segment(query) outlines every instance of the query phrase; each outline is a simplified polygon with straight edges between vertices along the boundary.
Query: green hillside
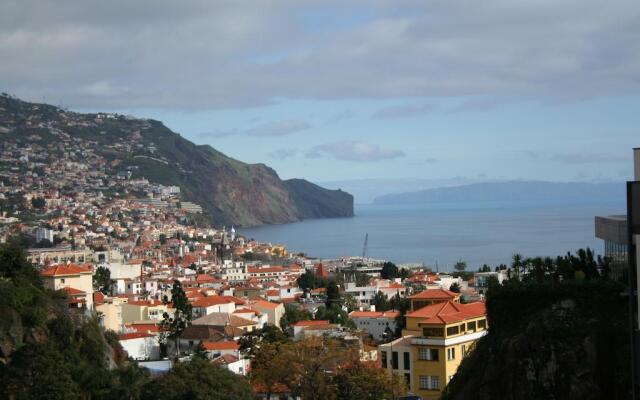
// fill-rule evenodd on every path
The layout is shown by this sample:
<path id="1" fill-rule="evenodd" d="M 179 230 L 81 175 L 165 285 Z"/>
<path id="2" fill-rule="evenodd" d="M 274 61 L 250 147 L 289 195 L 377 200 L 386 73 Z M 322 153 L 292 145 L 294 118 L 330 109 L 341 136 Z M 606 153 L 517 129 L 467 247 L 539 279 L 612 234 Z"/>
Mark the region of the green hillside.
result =
<path id="1" fill-rule="evenodd" d="M 282 181 L 274 170 L 263 164 L 247 164 L 229 157 L 207 145 L 197 145 L 170 130 L 159 121 L 109 114 L 84 114 L 66 111 L 50 105 L 29 103 L 4 95 L 0 97 L 0 131 L 5 139 L 17 139 L 27 146 L 32 139 L 41 143 L 55 143 L 58 138 L 51 131 L 59 132 L 92 144 L 94 149 L 110 163 L 105 167 L 115 173 L 118 169 L 133 167 L 134 177 L 143 177 L 155 183 L 180 186 L 182 199 L 200 204 L 212 222 L 217 225 L 254 225 L 292 222 L 307 218 L 353 217 L 353 197 L 346 192 L 327 190 L 304 180 Z"/>

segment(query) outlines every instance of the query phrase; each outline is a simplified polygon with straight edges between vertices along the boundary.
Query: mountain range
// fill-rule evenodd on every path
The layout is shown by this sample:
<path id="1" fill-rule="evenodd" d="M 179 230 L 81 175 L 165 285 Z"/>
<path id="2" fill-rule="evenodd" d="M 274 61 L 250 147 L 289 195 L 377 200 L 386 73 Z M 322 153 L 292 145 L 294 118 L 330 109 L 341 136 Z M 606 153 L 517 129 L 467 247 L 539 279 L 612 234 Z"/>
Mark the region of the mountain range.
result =
<path id="1" fill-rule="evenodd" d="M 596 183 L 570 182 L 519 181 L 506 181 L 504 182 L 487 182 L 456 186 L 435 188 L 417 191 L 385 195 L 376 197 L 373 202 L 378 204 L 405 203 L 473 202 L 492 201 L 526 201 L 549 202 L 578 202 L 615 201 L 626 198 L 625 191 L 625 186 L 623 182 Z"/>
<path id="2" fill-rule="evenodd" d="M 353 217 L 353 196 L 341 190 L 329 190 L 302 179 L 281 180 L 275 170 L 263 164 L 247 164 L 229 157 L 208 145 L 196 145 L 168 128 L 160 121 L 113 114 L 72 112 L 51 105 L 31 103 L 3 94 L 0 98 L 0 137 L 18 139 L 27 147 L 34 136 L 39 141 L 56 141 L 59 136 L 52 134 L 52 130 L 91 143 L 97 153 L 109 162 L 107 167 L 116 170 L 128 169 L 137 177 L 143 177 L 154 183 L 180 186 L 182 200 L 194 202 L 202 206 L 205 214 L 215 225 L 229 225 L 250 226 L 293 222 L 309 218 Z M 114 149 L 115 142 L 123 144 Z"/>

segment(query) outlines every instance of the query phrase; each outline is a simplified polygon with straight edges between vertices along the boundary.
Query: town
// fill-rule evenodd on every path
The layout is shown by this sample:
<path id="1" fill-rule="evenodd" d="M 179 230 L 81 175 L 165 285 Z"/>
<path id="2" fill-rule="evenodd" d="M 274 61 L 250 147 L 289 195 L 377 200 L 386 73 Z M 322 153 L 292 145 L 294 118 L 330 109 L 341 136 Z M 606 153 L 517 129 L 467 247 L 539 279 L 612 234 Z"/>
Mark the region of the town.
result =
<path id="1" fill-rule="evenodd" d="M 365 361 L 405 380 L 397 395 L 410 393 L 426 399 L 436 398 L 456 372 L 458 364 L 488 330 L 483 297 L 491 278 L 499 282 L 507 278 L 506 265 L 503 270 L 470 273 L 461 261 L 457 274 L 438 273 L 420 265 L 397 266 L 390 262 L 359 257 L 335 260 L 320 260 L 290 251 L 281 245 L 260 242 L 237 234 L 233 226 L 216 228 L 202 222 L 202 207 L 183 199 L 180 186 L 165 186 L 143 178 L 132 178 L 136 160 L 155 156 L 152 145 L 126 165 L 94 152 L 96 143 L 64 132 L 77 126 L 98 131 L 112 119 L 127 118 L 110 114 L 96 114 L 92 120 L 62 111 L 58 117 L 43 121 L 27 118 L 22 122 L 26 128 L 43 133 L 2 141 L 0 152 L 0 199 L 2 206 L 1 242 L 18 238 L 27 251 L 27 260 L 39 268 L 45 287 L 64 293 L 70 311 L 85 318 L 97 318 L 102 329 L 116 333 L 121 347 L 136 364 L 158 374 L 167 373 L 176 360 L 187 361 L 198 351 L 205 351 L 207 358 L 239 375 L 252 376 L 250 349 L 243 340 L 270 327 L 280 329 L 292 343 L 322 336 L 347 344 Z M 138 132 L 112 142 L 113 152 L 129 152 L 140 146 Z M 292 393 L 260 393 L 261 383 L 253 382 L 258 394 L 286 398 Z M 187 300 L 187 307 L 179 308 L 174 297 L 178 294 Z M 13 124 L 17 121 L 0 120 L 0 126 Z"/>

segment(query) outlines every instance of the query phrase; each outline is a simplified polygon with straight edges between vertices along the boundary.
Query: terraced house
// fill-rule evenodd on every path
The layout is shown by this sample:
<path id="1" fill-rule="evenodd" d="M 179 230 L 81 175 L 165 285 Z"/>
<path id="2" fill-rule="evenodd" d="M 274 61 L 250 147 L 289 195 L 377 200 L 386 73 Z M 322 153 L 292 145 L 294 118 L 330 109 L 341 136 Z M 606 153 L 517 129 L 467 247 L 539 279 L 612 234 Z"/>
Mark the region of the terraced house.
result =
<path id="1" fill-rule="evenodd" d="M 428 305 L 406 314 L 406 328 L 403 332 L 403 337 L 389 343 L 379 346 L 382 367 L 394 372 L 404 374 L 412 393 L 419 395 L 426 399 L 438 399 L 444 388 L 456 372 L 462 360 L 473 348 L 476 341 L 487 333 L 486 307 L 482 302 L 463 304 L 449 300 Z"/>

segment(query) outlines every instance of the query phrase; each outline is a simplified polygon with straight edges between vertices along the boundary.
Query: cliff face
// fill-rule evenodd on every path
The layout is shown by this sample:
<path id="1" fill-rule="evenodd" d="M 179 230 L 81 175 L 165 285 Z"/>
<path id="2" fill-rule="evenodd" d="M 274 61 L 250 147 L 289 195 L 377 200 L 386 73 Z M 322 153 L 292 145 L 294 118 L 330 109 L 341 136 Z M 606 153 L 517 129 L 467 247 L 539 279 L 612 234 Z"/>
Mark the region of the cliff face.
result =
<path id="1" fill-rule="evenodd" d="M 478 342 L 470 356 L 466 358 L 443 396 L 443 400 L 462 399 L 503 399 L 507 400 L 548 399 L 625 399 L 629 397 L 629 345 L 627 329 L 627 304 L 618 287 L 599 283 L 583 283 L 558 286 L 532 285 L 501 289 L 488 299 L 487 306 L 490 327 L 489 334 Z"/>
<path id="2" fill-rule="evenodd" d="M 292 222 L 307 218 L 353 217 L 353 197 L 345 192 L 328 190 L 303 180 L 282 181 L 274 170 L 263 164 L 247 164 L 231 158 L 207 145 L 202 146 L 196 145 L 173 132 L 158 121 L 107 114 L 85 114 L 70 112 L 50 105 L 29 103 L 4 95 L 0 99 L 0 133 L 9 138 L 18 138 L 27 146 L 32 137 L 37 137 L 39 145 L 58 141 L 61 134 L 82 140 L 107 160 L 106 172 L 114 174 L 126 167 L 134 171 L 134 177 L 144 177 L 155 183 L 180 186 L 183 200 L 192 201 L 202 206 L 206 213 L 216 225 L 254 225 Z"/>

